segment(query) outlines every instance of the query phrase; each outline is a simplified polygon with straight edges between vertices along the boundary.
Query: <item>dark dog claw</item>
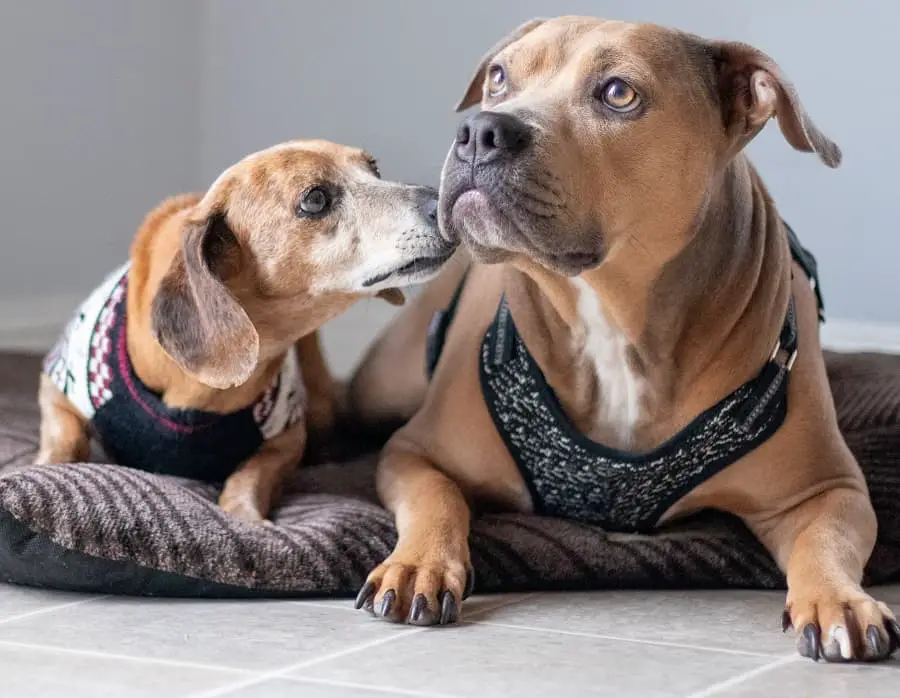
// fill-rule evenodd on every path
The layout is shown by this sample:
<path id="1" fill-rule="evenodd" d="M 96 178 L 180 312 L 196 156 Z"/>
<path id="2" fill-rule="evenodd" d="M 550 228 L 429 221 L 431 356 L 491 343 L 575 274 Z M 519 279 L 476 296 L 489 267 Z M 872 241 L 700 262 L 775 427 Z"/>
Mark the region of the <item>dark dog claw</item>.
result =
<path id="1" fill-rule="evenodd" d="M 869 650 L 868 654 L 870 658 L 881 658 L 886 654 L 886 650 L 882 636 L 877 627 L 870 624 L 866 630 L 866 642 Z"/>
<path id="2" fill-rule="evenodd" d="M 890 652 L 892 652 L 900 646 L 900 623 L 893 619 L 886 619 L 886 625 L 887 631 L 890 638 Z"/>
<path id="3" fill-rule="evenodd" d="M 474 589 L 475 583 L 475 576 L 474 569 L 470 568 L 467 572 L 466 584 L 464 592 L 461 600 L 465 600 L 470 597 Z"/>
<path id="4" fill-rule="evenodd" d="M 790 613 L 787 609 L 783 611 L 782 620 L 782 629 L 784 633 L 793 626 L 791 618 Z"/>
<path id="5" fill-rule="evenodd" d="M 427 609 L 428 605 L 426 597 L 420 593 L 414 599 L 410 611 L 409 619 L 410 623 L 416 623 L 421 616 L 423 611 Z"/>
<path id="6" fill-rule="evenodd" d="M 372 596 L 375 590 L 375 583 L 371 581 L 367 581 L 360 590 L 355 601 L 355 609 L 358 610 L 363 607 L 370 596 Z"/>
<path id="7" fill-rule="evenodd" d="M 393 589 L 389 589 L 383 596 L 380 611 L 380 616 L 387 618 L 390 614 L 390 613 L 397 595 Z"/>
<path id="8" fill-rule="evenodd" d="M 812 659 L 818 663 L 821 648 L 820 639 L 820 632 L 817 626 L 811 623 L 805 626 L 802 632 L 802 637 L 799 643 L 799 651 L 801 655 Z"/>
<path id="9" fill-rule="evenodd" d="M 440 624 L 444 625 L 452 623 L 456 621 L 458 617 L 458 606 L 455 600 L 453 593 L 449 591 L 445 591 L 441 600 L 441 611 Z"/>

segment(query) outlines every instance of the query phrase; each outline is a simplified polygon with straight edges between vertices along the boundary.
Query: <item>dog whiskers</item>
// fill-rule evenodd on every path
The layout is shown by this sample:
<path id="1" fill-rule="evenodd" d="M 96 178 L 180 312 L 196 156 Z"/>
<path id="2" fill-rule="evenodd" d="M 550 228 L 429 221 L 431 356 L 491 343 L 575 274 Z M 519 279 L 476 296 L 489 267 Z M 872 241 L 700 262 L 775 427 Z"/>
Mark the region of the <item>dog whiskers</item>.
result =
<path id="1" fill-rule="evenodd" d="M 548 193 L 555 198 L 563 198 L 563 192 L 559 189 L 546 182 L 542 181 L 539 179 L 532 179 L 530 182 L 540 189 Z"/>
<path id="2" fill-rule="evenodd" d="M 545 199 L 522 187 L 511 183 L 505 183 L 501 189 L 507 196 L 518 199 L 520 204 L 532 214 L 540 217 L 551 218 L 555 217 L 558 211 L 564 208 L 563 204 Z M 535 203 L 538 208 L 535 208 Z"/>

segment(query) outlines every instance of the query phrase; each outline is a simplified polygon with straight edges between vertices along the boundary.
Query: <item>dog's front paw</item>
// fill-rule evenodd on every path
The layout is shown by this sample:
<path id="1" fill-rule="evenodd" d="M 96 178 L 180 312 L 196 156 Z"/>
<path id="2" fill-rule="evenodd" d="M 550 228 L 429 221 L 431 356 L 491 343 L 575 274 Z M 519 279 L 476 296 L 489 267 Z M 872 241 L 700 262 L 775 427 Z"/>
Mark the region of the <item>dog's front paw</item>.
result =
<path id="1" fill-rule="evenodd" d="M 260 509 L 256 503 L 246 496 L 231 496 L 226 492 L 220 497 L 219 506 L 227 513 L 247 523 L 263 524 L 267 522 L 266 516 Z"/>
<path id="2" fill-rule="evenodd" d="M 416 558 L 396 551 L 372 572 L 356 598 L 356 609 L 364 608 L 372 615 L 395 622 L 404 622 L 415 625 L 444 625 L 456 622 L 459 617 L 462 601 L 471 594 L 474 584 L 474 574 L 468 559 L 458 556 Z"/>
<path id="3" fill-rule="evenodd" d="M 875 600 L 858 587 L 841 590 L 830 590 L 824 587 L 815 589 L 794 591 L 789 592 L 786 606 L 783 616 L 783 629 L 794 628 L 798 635 L 797 644 L 799 653 L 816 661 L 821 657 L 830 662 L 865 661 L 875 661 L 887 658 L 900 646 L 900 626 L 889 608 L 885 604 Z"/>

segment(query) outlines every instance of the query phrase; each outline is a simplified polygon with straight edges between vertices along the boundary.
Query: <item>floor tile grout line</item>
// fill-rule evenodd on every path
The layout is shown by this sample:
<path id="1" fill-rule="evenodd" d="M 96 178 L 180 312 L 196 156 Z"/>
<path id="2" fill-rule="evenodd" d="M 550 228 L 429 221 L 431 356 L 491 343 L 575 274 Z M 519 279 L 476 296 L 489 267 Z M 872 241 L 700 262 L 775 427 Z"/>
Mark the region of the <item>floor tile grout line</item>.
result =
<path id="1" fill-rule="evenodd" d="M 757 652 L 749 650 L 741 650 L 665 641 L 647 640 L 612 635 L 574 631 L 570 631 L 547 627 L 539 627 L 507 623 L 500 623 L 492 621 L 468 621 L 462 621 L 469 624 L 489 626 L 507 629 L 541 633 L 552 633 L 570 636 L 639 644 L 678 649 L 685 649 L 733 655 L 766 658 L 779 657 L 776 653 Z"/>
<path id="2" fill-rule="evenodd" d="M 731 678 L 714 684 L 702 690 L 690 694 L 687 698 L 707 698 L 718 694 L 723 691 L 743 683 L 751 679 L 786 665 L 800 660 L 802 658 L 797 654 L 783 656 L 771 662 L 739 674 Z"/>
<path id="3" fill-rule="evenodd" d="M 94 650 L 89 650 L 0 639 L 0 648 L 21 649 L 27 649 L 32 651 L 72 655 L 78 656 L 120 661 L 129 661 L 148 664 L 197 669 L 215 672 L 246 675 L 255 673 L 250 669 L 239 669 L 227 666 L 169 659 L 112 653 Z"/>
<path id="4" fill-rule="evenodd" d="M 217 698 L 221 696 L 226 696 L 238 690 L 259 684 L 271 679 L 284 677 L 293 672 L 308 668 L 317 664 L 339 658 L 364 650 L 394 641 L 401 638 L 424 632 L 427 628 L 402 629 L 394 635 L 384 636 L 374 640 L 307 660 L 275 670 L 259 673 L 244 680 L 209 691 L 194 694 L 189 698 Z"/>
<path id="5" fill-rule="evenodd" d="M 105 598 L 105 595 L 95 595 L 88 598 L 83 598 L 78 600 L 38 609 L 9 617 L 5 618 L 0 618 L 0 625 L 6 624 L 33 617 L 51 613 L 56 611 L 81 605 Z"/>
<path id="6" fill-rule="evenodd" d="M 341 650 L 337 650 L 331 653 L 322 656 L 314 657 L 281 670 L 280 674 L 285 674 L 309 668 L 322 663 L 347 656 L 356 652 L 389 643 L 397 640 L 403 638 L 426 631 L 427 628 L 414 628 L 404 628 L 397 630 L 395 635 L 386 636 Z"/>
<path id="7" fill-rule="evenodd" d="M 394 695 L 403 695 L 418 698 L 457 698 L 452 694 L 446 694 L 417 691 L 413 689 L 405 689 L 392 686 L 377 686 L 347 681 L 314 677 L 301 677 L 285 676 L 284 680 L 299 683 L 309 683 L 326 686 L 359 689 L 380 693 L 388 693 Z"/>
<path id="8" fill-rule="evenodd" d="M 417 627 L 398 631 L 395 635 L 388 636 L 340 650 L 272 671 L 261 673 L 234 684 L 227 685 L 211 691 L 195 694 L 190 698 L 217 698 L 221 696 L 226 696 L 240 689 L 259 684 L 274 678 L 282 678 L 294 672 L 309 668 L 313 666 L 400 639 L 428 631 L 429 627 Z M 487 609 L 474 612 L 476 616 L 526 600 L 536 594 L 527 594 L 515 599 L 511 599 Z"/>

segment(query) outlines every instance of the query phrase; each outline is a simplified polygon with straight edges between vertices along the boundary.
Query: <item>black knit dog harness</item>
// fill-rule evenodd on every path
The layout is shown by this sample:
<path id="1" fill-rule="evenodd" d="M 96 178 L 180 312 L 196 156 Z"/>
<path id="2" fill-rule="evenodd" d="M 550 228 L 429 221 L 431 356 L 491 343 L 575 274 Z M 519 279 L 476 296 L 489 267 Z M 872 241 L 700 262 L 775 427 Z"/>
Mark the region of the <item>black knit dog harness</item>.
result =
<path id="1" fill-rule="evenodd" d="M 765 442 L 783 423 L 787 413 L 787 378 L 797 354 L 798 338 L 794 299 L 790 300 L 779 338 L 770 358 L 756 376 L 703 413 L 670 440 L 648 453 L 630 453 L 611 448 L 585 437 L 569 419 L 517 331 L 505 296 L 481 344 L 480 377 L 484 398 L 495 425 L 528 485 L 536 513 L 582 521 L 618 531 L 647 531 L 654 528 L 663 514 L 694 488 Z M 429 333 L 427 372 L 433 373 L 464 284 L 464 278 L 446 311 L 436 314 Z M 794 232 L 786 225 L 793 259 L 804 269 L 818 297 L 820 321 L 825 318 L 815 258 L 801 246 Z"/>

